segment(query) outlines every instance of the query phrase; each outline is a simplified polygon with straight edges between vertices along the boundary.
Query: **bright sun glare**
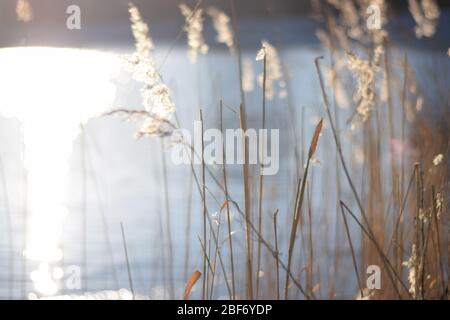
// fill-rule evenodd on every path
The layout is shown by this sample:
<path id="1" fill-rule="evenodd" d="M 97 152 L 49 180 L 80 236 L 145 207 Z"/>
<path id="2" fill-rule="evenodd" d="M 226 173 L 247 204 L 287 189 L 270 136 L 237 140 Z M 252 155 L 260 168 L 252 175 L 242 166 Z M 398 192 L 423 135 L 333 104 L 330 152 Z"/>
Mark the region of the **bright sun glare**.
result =
<path id="1" fill-rule="evenodd" d="M 37 291 L 48 296 L 54 294 L 58 291 L 52 276 L 53 272 L 51 264 L 61 259 L 63 254 L 59 246 L 61 237 L 63 219 L 67 212 L 65 208 L 69 159 L 72 153 L 73 143 L 79 132 L 80 124 L 84 123 L 90 118 L 98 115 L 112 107 L 116 89 L 111 80 L 118 75 L 120 68 L 120 60 L 117 56 L 103 52 L 61 48 L 27 47 L 0 49 L 0 86 L 3 90 L 0 99 L 0 116 L 17 118 L 22 122 L 25 148 L 24 155 L 24 164 L 27 171 L 29 220 L 28 225 L 29 234 L 25 254 L 28 259 L 41 263 L 39 269 L 34 271 L 31 277 Z"/>

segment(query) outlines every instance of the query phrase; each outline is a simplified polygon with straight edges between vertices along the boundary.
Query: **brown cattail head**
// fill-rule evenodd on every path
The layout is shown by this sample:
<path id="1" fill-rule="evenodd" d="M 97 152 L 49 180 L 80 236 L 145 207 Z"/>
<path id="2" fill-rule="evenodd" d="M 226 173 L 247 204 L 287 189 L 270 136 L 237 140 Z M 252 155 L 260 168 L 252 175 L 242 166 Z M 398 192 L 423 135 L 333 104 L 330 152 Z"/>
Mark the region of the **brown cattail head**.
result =
<path id="1" fill-rule="evenodd" d="M 318 142 L 323 125 L 323 117 L 318 123 L 316 126 L 315 130 L 311 143 L 308 156 L 310 159 L 313 156 L 316 150 Z"/>

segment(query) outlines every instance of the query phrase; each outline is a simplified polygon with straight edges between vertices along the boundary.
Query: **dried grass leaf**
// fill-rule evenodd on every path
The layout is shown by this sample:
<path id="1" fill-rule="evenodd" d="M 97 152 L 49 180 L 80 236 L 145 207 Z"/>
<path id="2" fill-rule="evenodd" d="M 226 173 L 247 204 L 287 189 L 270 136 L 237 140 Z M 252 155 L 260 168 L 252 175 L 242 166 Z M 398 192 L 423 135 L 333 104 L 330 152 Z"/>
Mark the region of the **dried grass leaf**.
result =
<path id="1" fill-rule="evenodd" d="M 187 282 L 186 287 L 184 293 L 184 300 L 189 300 L 189 297 L 192 289 L 195 284 L 201 276 L 201 272 L 200 272 L 197 270 L 192 273 Z"/>

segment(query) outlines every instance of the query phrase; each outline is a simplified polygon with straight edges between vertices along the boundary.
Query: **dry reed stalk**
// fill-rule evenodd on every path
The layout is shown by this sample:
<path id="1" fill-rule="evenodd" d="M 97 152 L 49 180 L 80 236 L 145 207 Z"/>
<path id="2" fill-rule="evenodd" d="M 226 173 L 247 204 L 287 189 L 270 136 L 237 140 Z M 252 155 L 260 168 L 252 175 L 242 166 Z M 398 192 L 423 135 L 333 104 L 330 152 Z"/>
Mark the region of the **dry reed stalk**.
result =
<path id="1" fill-rule="evenodd" d="M 360 297 L 363 298 L 364 296 L 364 292 L 362 282 L 360 278 L 360 274 L 358 268 L 357 262 L 356 261 L 356 257 L 354 249 L 352 242 L 349 228 L 348 224 L 347 219 L 344 212 L 343 202 L 341 201 L 340 200 L 340 205 L 342 217 L 344 222 L 345 229 L 351 252 L 352 258 L 353 266 L 355 270 L 355 274 L 357 279 L 358 286 L 360 290 Z"/>
<path id="2" fill-rule="evenodd" d="M 226 164 L 225 159 L 226 155 L 225 150 L 225 146 L 223 143 L 222 148 L 222 157 L 223 157 L 222 161 L 223 163 L 222 167 L 224 191 L 226 199 L 227 220 L 228 232 L 228 239 L 230 254 L 231 271 L 232 295 L 231 299 L 233 300 L 236 298 L 235 279 L 234 260 L 233 245 L 231 225 L 230 208 L 229 209 L 228 192 L 227 179 Z M 223 123 L 223 103 L 220 99 L 220 128 L 221 132 L 224 132 Z"/>
<path id="3" fill-rule="evenodd" d="M 412 256 L 419 256 L 421 252 L 420 244 L 421 240 L 420 235 L 420 216 L 419 191 L 420 187 L 419 176 L 419 165 L 417 162 L 415 165 L 415 172 L 416 194 L 416 207 L 414 221 L 414 246 L 415 250 L 412 250 Z M 420 283 L 417 278 L 419 274 L 419 265 L 416 261 L 413 266 L 414 270 L 414 281 L 412 281 L 414 286 L 413 296 L 416 298 L 421 296 L 421 288 Z"/>
<path id="4" fill-rule="evenodd" d="M 385 255 L 383 251 L 375 237 L 373 232 L 359 196 L 352 180 L 344 158 L 339 138 L 331 114 L 327 96 L 326 94 L 322 75 L 319 62 L 323 57 L 319 57 L 315 59 L 315 63 L 323 98 L 324 106 L 330 125 L 335 143 L 344 172 L 361 214 L 365 223 L 371 240 L 374 244 L 386 267 L 389 278 L 393 285 L 398 297 L 401 298 L 401 295 L 396 285 L 394 277 L 398 280 L 405 291 L 409 293 L 407 288 L 401 278 L 393 268 L 389 260 Z"/>
<path id="5" fill-rule="evenodd" d="M 190 164 L 192 173 L 199 192 L 202 198 L 203 208 L 203 216 L 204 220 L 203 229 L 203 236 L 206 241 L 206 222 L 208 222 L 210 232 L 210 236 L 214 242 L 215 248 L 219 248 L 219 241 L 214 231 L 212 222 L 210 217 L 208 211 L 206 204 L 206 190 L 207 190 L 205 181 L 206 177 L 206 170 L 212 176 L 213 180 L 223 191 L 223 187 L 213 174 L 210 171 L 206 166 L 204 162 L 204 140 L 202 139 L 202 149 L 201 153 L 202 165 L 202 185 L 200 182 L 195 172 L 194 167 L 193 159 L 190 157 Z M 220 250 L 221 249 L 217 249 L 217 253 L 219 260 L 220 265 L 222 269 L 227 289 L 230 296 L 231 296 L 231 290 L 227 278 L 225 268 Z M 184 144 L 185 147 L 192 152 L 191 154 L 195 157 L 200 157 L 192 146 L 187 144 Z M 200 108 L 200 120 L 201 124 L 202 136 L 204 130 L 203 113 Z M 208 284 L 204 277 L 205 286 L 204 291 L 205 298 L 209 296 L 207 290 L 209 289 Z M 204 250 L 204 257 L 210 265 L 208 254 L 205 247 Z M 177 116 L 175 113 L 175 118 L 179 128 L 179 121 Z M 212 268 L 209 269 L 204 271 L 208 273 Z M 204 260 L 204 268 L 206 269 L 205 262 Z M 202 292 L 202 297 L 204 300 L 203 293 L 203 289 Z"/>
<path id="6" fill-rule="evenodd" d="M 209 299 L 212 300 L 213 296 L 215 278 L 217 262 L 218 253 L 220 249 L 220 247 L 218 243 L 217 243 L 215 247 L 215 250 L 213 262 L 213 270 L 211 282 L 210 286 L 211 288 L 209 292 Z M 216 235 L 217 239 L 220 239 L 221 215 L 223 207 L 224 206 L 222 206 L 217 214 L 217 233 Z M 211 227 L 210 234 L 210 241 L 211 243 L 211 234 L 213 229 Z M 210 248 L 211 248 L 211 244 L 210 243 Z M 231 299 L 231 294 L 230 297 Z"/>
<path id="7" fill-rule="evenodd" d="M 252 247 L 251 234 L 249 228 L 248 222 L 251 222 L 250 185 L 248 158 L 248 150 L 247 141 L 244 135 L 243 140 L 243 146 L 244 162 L 243 166 L 244 194 L 244 200 L 245 214 L 247 215 L 246 236 L 247 257 L 246 258 L 246 287 L 247 297 L 249 300 L 253 300 L 253 294 L 252 253 Z M 235 0 L 230 0 L 231 11 L 232 15 L 232 22 L 235 44 L 237 53 L 238 71 L 241 97 L 240 114 L 240 127 L 245 133 L 247 126 L 245 107 L 245 98 L 243 78 L 242 53 L 240 43 L 240 37 L 237 24 L 237 17 Z"/>
<path id="8" fill-rule="evenodd" d="M 127 244 L 125 234 L 124 227 L 122 222 L 120 222 L 122 238 L 123 245 L 125 258 L 126 262 L 128 277 L 129 284 L 131 293 L 132 293 L 132 298 L 134 301 L 136 297 L 135 295 L 133 283 L 132 278 L 131 269 L 128 255 Z"/>
<path id="9" fill-rule="evenodd" d="M 385 38 L 384 45 L 384 65 L 385 79 L 386 83 L 387 105 L 388 110 L 387 115 L 389 134 L 389 140 L 390 152 L 389 152 L 391 167 L 391 174 L 392 194 L 394 201 L 394 207 L 393 209 L 394 213 L 399 212 L 399 208 L 401 204 L 401 200 L 399 189 L 399 175 L 397 166 L 396 161 L 394 157 L 394 150 L 392 142 L 395 138 L 395 130 L 393 122 L 394 117 L 393 113 L 394 109 L 392 101 L 391 88 L 391 76 L 389 60 L 388 42 Z M 397 272 L 401 273 L 402 263 L 402 256 L 397 247 L 395 247 L 393 254 L 395 260 L 394 261 Z M 394 235 L 393 235 L 395 239 L 399 239 L 401 233 L 399 233 L 397 227 Z M 396 220 L 396 216 L 397 215 L 393 214 L 393 222 L 395 226 Z"/>
<path id="10" fill-rule="evenodd" d="M 410 178 L 406 192 L 399 209 L 399 213 L 397 214 L 397 218 L 395 224 L 394 230 L 392 232 L 388 246 L 386 252 L 387 256 L 389 254 L 390 250 L 390 249 L 398 240 L 395 236 L 399 234 L 399 229 L 402 221 L 406 206 L 409 194 L 410 194 L 414 180 L 416 169 L 414 168 Z"/>
<path id="11" fill-rule="evenodd" d="M 369 221 L 374 235 L 381 248 L 384 248 L 385 238 L 385 220 L 384 216 L 385 208 L 382 184 L 383 179 L 381 175 L 380 164 L 380 130 L 376 130 L 377 123 L 378 115 L 378 108 L 374 108 L 373 112 L 375 117 L 373 117 L 367 121 L 364 132 L 367 141 L 366 145 L 368 150 L 368 156 L 366 161 L 368 168 L 367 198 L 365 201 L 367 204 L 367 212 Z M 375 249 L 369 241 L 365 250 L 366 256 L 366 260 L 379 265 L 380 261 L 372 259 L 378 256 Z M 382 292 L 378 292 L 377 294 L 387 294 L 388 288 Z M 382 274 L 382 281 L 384 280 L 384 274 Z"/>
<path id="12" fill-rule="evenodd" d="M 162 282 L 164 286 L 165 287 L 167 283 L 167 271 L 165 258 L 166 258 L 165 252 L 163 246 L 159 246 L 160 249 L 158 262 L 161 263 L 161 272 Z M 162 212 L 158 212 L 161 213 L 157 215 L 158 223 L 158 232 L 159 240 L 164 238 L 164 233 L 162 219 Z M 166 299 L 166 290 L 164 290 L 163 294 L 163 298 Z"/>
<path id="13" fill-rule="evenodd" d="M 424 231 L 423 246 L 422 251 L 419 262 L 419 273 L 421 277 L 421 296 L 423 300 L 427 298 L 427 291 L 426 293 L 427 286 L 425 285 L 426 277 L 428 278 L 428 275 L 431 279 L 431 265 L 429 266 L 427 262 L 427 257 L 430 255 L 427 255 L 428 244 L 430 239 L 430 235 L 432 232 L 432 227 L 430 223 L 431 219 L 432 212 L 430 211 L 430 215 L 424 212 L 422 219 L 422 228 Z M 426 228 L 427 223 L 430 225 Z M 433 249 L 435 246 L 433 243 Z M 433 242 L 433 238 L 431 237 L 431 238 Z M 423 192 L 423 186 L 422 189 Z"/>
<path id="14" fill-rule="evenodd" d="M 406 114 L 405 110 L 407 85 L 408 81 L 407 74 L 407 68 L 408 60 L 407 55 L 405 52 L 403 63 L 403 85 L 401 99 L 401 109 L 402 113 L 401 120 L 401 142 L 403 147 L 405 144 L 405 132 Z M 404 152 L 402 152 L 401 159 L 400 185 L 400 193 L 402 199 L 403 197 L 404 180 L 405 172 L 405 159 Z"/>
<path id="15" fill-rule="evenodd" d="M 240 36 L 238 28 L 237 20 L 236 7 L 235 0 L 229 0 L 230 2 L 231 12 L 232 24 L 234 39 L 235 48 L 237 53 L 238 71 L 240 88 L 240 92 L 241 102 L 245 111 L 245 97 L 243 79 L 243 74 L 242 55 L 240 41 Z"/>
<path id="16" fill-rule="evenodd" d="M 278 262 L 281 267 L 287 274 L 290 278 L 294 285 L 298 288 L 305 298 L 310 299 L 312 298 L 306 293 L 301 284 L 287 267 L 285 263 L 281 260 L 275 250 L 271 246 L 268 241 L 261 236 L 256 228 L 239 206 L 233 199 L 225 190 L 223 186 L 220 182 L 211 171 L 210 169 L 206 167 L 206 170 L 214 182 L 221 191 L 225 193 L 229 203 L 232 203 L 235 208 L 241 217 L 245 220 L 246 224 L 250 229 L 257 237 L 261 242 L 266 249 Z M 193 159 L 191 157 L 190 165 L 191 169 L 198 191 L 201 196 L 203 201 L 204 198 L 201 184 L 194 169 Z M 191 152 L 193 156 L 199 156 L 191 145 L 185 144 L 183 145 Z M 175 110 L 176 127 L 173 128 L 180 128 L 180 123 Z M 213 239 L 217 245 L 218 241 L 215 236 L 214 232 L 212 232 Z M 207 215 L 208 221 L 211 227 L 212 223 L 209 216 L 209 215 Z M 219 250 L 219 261 L 221 261 L 221 256 Z M 228 282 L 227 283 L 227 289 L 229 289 Z"/>
<path id="17" fill-rule="evenodd" d="M 201 155 L 202 175 L 202 179 L 201 192 L 202 196 L 203 226 L 203 242 L 206 246 L 207 236 L 207 231 L 206 218 L 207 214 L 206 197 L 206 182 L 205 173 L 204 150 L 204 141 L 205 140 L 201 139 Z M 204 276 L 202 280 L 202 301 L 207 297 L 207 291 L 206 293 L 207 287 L 206 278 L 207 274 L 206 263 L 206 250 L 205 255 L 203 262 L 203 274 Z M 202 110 L 200 108 L 200 114 L 199 112 L 200 117 L 202 138 L 204 133 L 204 126 Z"/>
<path id="18" fill-rule="evenodd" d="M 3 192 L 3 197 L 4 205 L 7 230 L 7 235 L 9 250 L 8 258 L 9 260 L 9 268 L 8 295 L 9 299 L 13 299 L 14 284 L 15 278 L 15 274 L 14 253 L 15 249 L 14 244 L 12 216 L 11 211 L 8 191 L 8 187 L 7 180 L 5 174 L 5 170 L 2 158 L 0 154 L 0 176 Z"/>
<path id="19" fill-rule="evenodd" d="M 221 267 L 223 275 L 224 275 L 224 279 L 229 296 L 231 296 L 232 295 L 231 290 L 226 274 L 226 270 L 223 261 L 219 245 L 218 239 L 214 232 L 215 231 L 211 231 L 210 235 L 213 239 L 214 243 L 216 247 L 216 254 L 219 259 L 219 263 Z M 215 271 L 215 266 L 213 266 L 210 260 L 208 253 L 201 240 L 199 236 L 199 241 L 202 247 L 203 253 L 208 265 L 208 272 L 211 272 L 213 279 L 214 277 L 216 272 Z M 210 230 L 213 230 L 213 225 L 209 215 L 208 216 L 208 221 L 210 229 Z"/>
<path id="20" fill-rule="evenodd" d="M 81 184 L 81 201 L 82 205 L 81 214 L 81 229 L 82 263 L 82 277 L 83 281 L 82 283 L 83 291 L 86 292 L 88 291 L 88 281 L 87 266 L 88 262 L 87 251 L 87 179 L 86 156 L 86 149 L 87 147 L 86 142 L 85 131 L 86 129 L 84 125 L 80 124 L 81 131 L 80 136 L 81 159 L 80 159 L 82 179 Z"/>
<path id="21" fill-rule="evenodd" d="M 225 267 L 221 253 L 221 244 L 219 243 L 220 235 L 220 227 L 221 225 L 220 220 L 221 212 L 226 207 L 226 203 L 220 207 L 220 211 L 218 213 L 219 218 L 218 223 L 217 234 L 214 234 L 213 226 L 209 218 L 210 232 L 210 242 L 213 237 L 215 248 L 212 278 L 211 285 L 211 289 L 209 295 L 212 300 L 214 285 L 214 278 L 215 280 L 217 257 L 219 260 L 219 264 L 222 270 L 226 286 L 230 299 L 232 299 L 232 293 L 230 285 L 227 276 Z"/>
<path id="22" fill-rule="evenodd" d="M 198 237 L 198 238 L 203 254 L 206 259 L 208 267 L 208 269 L 212 274 L 214 271 L 210 260 L 205 247 L 199 236 Z"/>
<path id="23" fill-rule="evenodd" d="M 432 215 L 434 225 L 436 232 L 436 239 L 437 249 L 438 263 L 441 281 L 442 290 L 444 291 L 445 289 L 445 281 L 443 261 L 441 253 L 441 239 L 440 230 L 438 222 L 437 198 L 434 185 L 433 184 L 431 188 L 432 194 Z"/>
<path id="24" fill-rule="evenodd" d="M 408 290 L 404 283 L 399 275 L 395 271 L 390 261 L 386 255 L 383 251 L 377 249 L 377 252 L 382 259 L 384 265 L 392 284 L 395 284 L 394 277 L 398 280 L 400 284 L 405 291 Z M 363 223 L 359 221 L 355 214 L 351 210 L 345 203 L 341 201 L 344 208 L 350 215 L 357 224 L 361 230 L 364 235 L 374 244 L 376 248 L 380 248 L 376 245 L 379 244 L 373 234 L 369 228 L 364 227 Z M 402 297 L 396 286 L 394 286 L 398 299 L 402 299 Z M 409 297 L 411 296 L 408 291 Z"/>
<path id="25" fill-rule="evenodd" d="M 163 180 L 163 186 L 164 202 L 166 222 L 166 232 L 168 251 L 168 265 L 167 265 L 169 276 L 169 293 L 172 300 L 175 296 L 173 280 L 173 251 L 171 229 L 171 215 L 170 206 L 168 181 L 167 170 L 167 162 L 165 152 L 164 138 L 160 138 L 161 157 Z"/>
<path id="26" fill-rule="evenodd" d="M 302 207 L 306 184 L 307 177 L 310 164 L 312 158 L 316 150 L 323 123 L 323 119 L 321 119 L 317 125 L 315 129 L 309 149 L 308 156 L 304 173 L 302 177 L 299 182 L 300 187 L 297 195 L 295 209 L 292 222 L 288 250 L 288 258 L 287 267 L 289 272 L 290 271 L 292 260 L 292 256 L 295 243 L 297 230 L 298 226 L 302 221 L 301 216 Z M 284 294 L 286 300 L 288 299 L 289 279 L 288 271 L 286 276 L 285 283 L 285 287 Z"/>
<path id="27" fill-rule="evenodd" d="M 270 254 L 276 259 L 283 270 L 287 272 L 287 274 L 290 278 L 293 283 L 308 300 L 312 298 L 306 293 L 301 284 L 287 267 L 285 263 L 281 260 L 275 250 L 271 246 L 266 239 L 263 238 L 259 233 L 257 229 L 238 205 L 227 192 L 225 192 L 224 187 L 209 169 L 210 168 L 205 168 L 208 173 L 211 177 L 213 181 L 222 192 L 224 192 L 227 198 L 229 203 L 232 203 L 239 214 L 246 222 L 246 224 L 253 233 L 258 237 L 258 241 L 260 241 Z M 201 196 L 203 197 L 202 187 L 193 167 L 193 162 L 191 157 L 191 170 L 193 174 L 196 185 Z M 186 148 L 191 151 L 194 156 L 199 156 L 195 151 L 193 147 L 189 145 L 185 144 Z M 178 118 L 175 111 L 175 119 L 178 127 L 180 127 Z M 212 232 L 213 239 L 217 245 L 218 241 L 215 236 L 214 232 Z M 213 226 L 209 216 L 207 216 L 210 227 Z M 222 261 L 221 256 L 219 250 L 219 261 Z M 227 289 L 231 292 L 228 285 L 227 281 Z"/>
<path id="28" fill-rule="evenodd" d="M 22 239 L 22 249 L 24 253 L 27 247 L 28 231 L 28 176 L 27 171 L 24 167 L 23 171 L 23 175 L 22 179 L 24 188 L 23 189 L 23 205 L 22 220 L 23 218 L 22 227 L 23 232 Z M 26 275 L 28 268 L 28 260 L 25 255 L 23 255 L 22 262 L 22 275 Z M 22 281 L 22 296 L 26 298 L 27 292 L 27 281 Z M 22 149 L 22 154 L 24 151 Z"/>
<path id="29" fill-rule="evenodd" d="M 185 239 L 185 257 L 184 262 L 185 278 L 187 278 L 187 272 L 189 264 L 190 252 L 190 247 L 189 242 L 191 231 L 192 208 L 192 200 L 193 196 L 192 192 L 193 176 L 192 172 L 190 172 L 188 186 L 188 199 L 186 220 Z"/>
<path id="30" fill-rule="evenodd" d="M 338 71 L 335 65 L 335 56 L 338 54 L 336 46 L 334 42 L 334 37 L 330 37 L 330 67 L 332 72 L 331 83 L 332 89 L 335 94 L 333 94 L 333 107 L 334 119 L 336 127 L 339 131 L 339 120 L 337 111 L 339 104 L 336 98 L 338 75 Z M 336 212 L 335 235 L 334 244 L 335 242 L 333 272 L 329 272 L 329 277 L 328 281 L 332 284 L 329 287 L 329 298 L 331 298 L 331 295 L 334 290 L 335 284 L 337 280 L 335 274 L 337 274 L 339 268 L 340 258 L 339 253 L 340 251 L 338 247 L 340 242 L 339 240 L 340 238 L 340 226 L 338 222 L 339 209 L 339 205 L 336 203 Z M 339 153 L 335 152 L 335 161 L 336 183 L 336 187 L 337 199 L 341 198 L 340 175 L 338 154 Z M 331 25 L 331 20 L 328 16 L 327 23 L 328 30 L 332 30 Z"/>
<path id="31" fill-rule="evenodd" d="M 200 243 L 204 258 L 206 260 L 208 267 L 208 269 L 207 270 L 214 274 L 214 270 L 213 268 L 210 260 L 206 249 L 200 237 L 198 237 L 199 243 Z"/>
<path id="32" fill-rule="evenodd" d="M 261 125 L 263 130 L 265 129 L 266 125 L 266 84 L 267 56 L 264 51 L 263 66 L 263 76 L 262 99 L 262 121 Z M 262 213 L 263 193 L 263 189 L 264 175 L 260 173 L 259 178 L 258 218 L 258 229 L 260 234 L 262 235 Z M 261 243 L 262 242 L 258 241 L 256 280 L 256 300 L 259 297 L 260 281 L 259 273 L 261 269 Z M 265 154 L 265 150 L 259 150 L 260 154 Z M 265 144 L 265 140 L 263 135 L 263 140 L 261 145 L 264 146 Z M 261 171 L 263 168 L 263 164 L 261 164 Z M 265 50 L 264 46 L 261 50 Z"/>
<path id="33" fill-rule="evenodd" d="M 246 281 L 247 297 L 249 300 L 253 300 L 253 279 L 252 264 L 253 256 L 251 232 L 250 229 L 249 224 L 252 220 L 250 208 L 250 179 L 249 175 L 248 154 L 248 143 L 245 134 L 243 134 L 243 142 L 242 140 L 244 159 L 243 169 L 244 185 L 244 203 L 246 219 L 246 248 L 247 252 L 246 261 Z M 243 104 L 241 104 L 240 111 L 240 127 L 243 132 L 246 132 L 245 110 Z"/>
<path id="34" fill-rule="evenodd" d="M 225 267 L 221 253 L 220 247 L 218 239 L 218 236 L 213 233 L 215 232 L 211 231 L 211 237 L 213 238 L 214 244 L 216 247 L 216 251 L 215 256 L 217 256 L 219 260 L 219 264 L 222 270 L 224 280 L 229 297 L 231 297 L 232 293 L 230 285 L 227 276 Z M 210 227 L 210 231 L 211 230 L 213 230 L 213 228 L 212 223 L 210 219 L 208 219 Z M 212 287 L 213 283 L 211 286 Z M 212 292 L 211 295 L 212 297 Z"/>
<path id="35" fill-rule="evenodd" d="M 273 221 L 274 234 L 275 242 L 275 251 L 278 257 L 279 254 L 278 243 L 277 221 L 277 218 L 279 210 L 277 209 L 274 214 Z M 280 279 L 279 266 L 279 262 L 277 258 L 276 260 L 276 293 L 277 300 L 280 300 Z"/>
<path id="36" fill-rule="evenodd" d="M 286 264 L 280 259 L 276 251 L 272 247 L 267 240 L 262 237 L 253 223 L 248 220 L 245 214 L 239 206 L 234 200 L 230 198 L 229 202 L 230 201 L 233 205 L 239 214 L 248 224 L 251 230 L 266 249 L 272 256 L 276 260 L 277 260 L 282 269 L 287 273 L 292 282 L 298 289 L 307 300 L 312 299 L 312 297 L 306 292 L 301 284 L 297 279 L 295 275 L 288 269 Z"/>
<path id="37" fill-rule="evenodd" d="M 415 167 L 416 176 L 415 174 L 416 188 L 416 213 L 415 220 L 414 237 L 415 245 L 417 252 L 417 256 L 420 257 L 419 263 L 415 263 L 415 290 L 416 298 L 419 297 L 423 300 L 424 298 L 424 292 L 425 288 L 424 283 L 425 278 L 424 273 L 424 269 L 422 256 L 424 255 L 425 251 L 424 219 L 425 219 L 424 213 L 423 200 L 423 176 L 421 164 L 416 162 Z"/>
<path id="38" fill-rule="evenodd" d="M 250 193 L 250 182 L 248 162 L 248 152 L 247 141 L 244 136 L 243 140 L 244 156 L 243 172 L 244 180 L 244 203 L 245 213 L 247 217 L 246 232 L 246 248 L 247 252 L 246 261 L 246 283 L 247 299 L 253 300 L 253 284 L 252 259 L 253 261 L 252 252 L 252 245 L 251 236 L 248 224 L 251 220 Z M 241 104 L 239 112 L 240 126 L 244 133 L 247 129 L 247 119 L 245 109 L 245 97 L 243 79 L 242 53 L 241 48 L 241 43 L 237 23 L 236 7 L 235 0 L 230 0 L 231 13 L 233 30 L 234 37 L 237 54 L 239 81 L 239 87 L 241 95 Z"/>
<path id="39" fill-rule="evenodd" d="M 287 269 L 286 265 L 279 257 L 275 250 L 271 246 L 268 241 L 261 236 L 256 228 L 243 211 L 239 206 L 228 193 L 225 193 L 224 187 L 209 169 L 210 168 L 206 168 L 206 170 L 214 182 L 221 191 L 224 192 L 228 199 L 228 202 L 233 204 L 233 205 L 239 214 L 245 221 L 246 225 L 250 227 L 251 232 L 253 232 L 269 253 L 276 259 L 283 270 L 287 272 L 287 273 L 294 285 L 298 288 L 305 298 L 310 299 L 312 298 L 306 293 L 301 284 L 296 278 L 291 271 Z M 200 195 L 203 197 L 202 188 L 199 179 L 196 174 L 193 166 L 193 162 L 191 157 L 191 170 L 193 174 L 196 185 Z M 195 151 L 192 146 L 185 145 L 195 156 L 199 156 Z M 211 227 L 212 223 L 209 216 L 206 216 Z M 179 125 L 178 118 L 175 112 L 175 117 L 178 127 Z M 213 240 L 217 243 L 214 232 L 212 232 Z M 220 251 L 219 253 L 219 259 L 220 257 Z"/>
<path id="40" fill-rule="evenodd" d="M 309 244 L 309 255 L 308 260 L 309 258 L 308 265 L 308 285 L 307 289 L 311 296 L 314 296 L 313 290 L 314 257 L 313 237 L 313 233 L 312 210 L 312 204 L 311 206 L 312 200 L 312 193 L 311 195 L 312 184 L 308 184 L 306 192 L 307 192 L 308 210 L 307 209 L 308 215 L 308 229 L 309 240 L 308 238 Z"/>
<path id="41" fill-rule="evenodd" d="M 190 161 L 190 165 L 192 174 L 199 193 L 202 198 L 202 202 L 206 204 L 205 202 L 206 200 L 205 195 L 206 197 L 206 186 L 200 184 L 200 181 L 195 171 L 194 166 L 193 158 L 191 156 Z M 214 244 L 217 248 L 219 246 L 219 242 L 215 234 L 210 216 L 209 216 L 207 207 L 205 206 L 207 222 L 208 222 L 210 229 L 210 234 L 214 242 Z M 223 261 L 220 250 L 218 250 L 217 253 L 219 258 L 219 262 L 223 272 L 225 280 L 226 286 L 230 296 L 231 296 L 231 289 L 228 282 L 226 275 L 225 267 Z M 215 184 L 224 192 L 223 187 L 218 180 L 210 170 L 210 169 L 205 166 L 202 167 L 202 171 L 207 171 L 210 175 Z M 187 149 L 194 157 L 200 157 L 192 146 L 187 143 L 183 144 Z M 178 128 L 180 127 L 179 120 L 175 111 L 175 118 Z M 206 247 L 205 250 L 205 259 L 207 259 L 209 265 L 209 258 L 206 252 Z M 232 200 L 230 196 L 226 194 L 230 201 Z M 205 178 L 204 174 L 202 178 Z M 201 240 L 200 238 L 200 243 L 202 243 Z M 205 158 L 202 156 L 203 160 Z M 203 121 L 200 122 L 203 123 Z M 242 213 L 242 211 L 239 212 Z"/>

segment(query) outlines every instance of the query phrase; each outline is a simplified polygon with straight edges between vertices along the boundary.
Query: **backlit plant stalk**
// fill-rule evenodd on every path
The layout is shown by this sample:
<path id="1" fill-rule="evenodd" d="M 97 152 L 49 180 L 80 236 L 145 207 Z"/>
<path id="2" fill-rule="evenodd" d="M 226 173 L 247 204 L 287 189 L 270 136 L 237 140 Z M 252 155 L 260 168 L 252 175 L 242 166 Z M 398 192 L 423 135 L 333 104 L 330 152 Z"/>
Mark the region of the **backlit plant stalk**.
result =
<path id="1" fill-rule="evenodd" d="M 290 270 L 292 261 L 292 257 L 295 244 L 296 237 L 298 226 L 302 221 L 301 215 L 304 196 L 309 167 L 313 156 L 316 150 L 320 134 L 322 129 L 323 123 L 323 119 L 321 119 L 317 125 L 314 132 L 310 146 L 307 160 L 303 177 L 299 181 L 299 186 L 297 190 L 297 194 L 294 208 L 294 212 L 289 241 L 288 252 L 288 256 L 287 269 Z M 289 277 L 290 276 L 286 275 L 284 295 L 286 300 L 288 299 L 289 281 Z"/>

